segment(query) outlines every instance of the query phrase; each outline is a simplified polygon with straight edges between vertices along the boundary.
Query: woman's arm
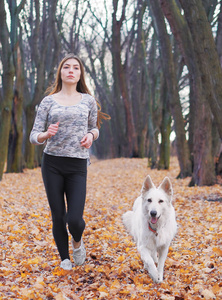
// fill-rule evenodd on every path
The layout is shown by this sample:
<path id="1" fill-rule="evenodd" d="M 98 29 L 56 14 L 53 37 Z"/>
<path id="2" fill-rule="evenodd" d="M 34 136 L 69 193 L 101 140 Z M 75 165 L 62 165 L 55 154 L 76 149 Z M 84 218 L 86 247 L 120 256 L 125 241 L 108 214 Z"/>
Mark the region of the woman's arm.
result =
<path id="1" fill-rule="evenodd" d="M 51 124 L 48 128 L 46 132 L 43 132 L 38 135 L 37 138 L 38 143 L 43 143 L 48 139 L 55 135 L 57 133 L 59 125 L 59 122 L 55 123 L 57 124 Z"/>
<path id="2" fill-rule="evenodd" d="M 99 131 L 97 127 L 97 106 L 96 102 L 94 98 L 90 96 L 90 112 L 88 122 L 88 132 L 83 138 L 81 141 L 81 146 L 87 148 L 87 149 L 91 147 L 94 140 L 95 141 L 99 136 Z"/>
<path id="3" fill-rule="evenodd" d="M 91 129 L 88 133 L 90 133 L 93 137 L 93 141 L 97 140 L 99 136 L 99 130 L 96 128 Z"/>
<path id="4" fill-rule="evenodd" d="M 29 138 L 31 143 L 37 145 L 43 144 L 47 138 L 47 135 L 45 134 L 46 130 L 48 115 L 49 108 L 51 107 L 51 98 L 49 97 L 45 97 L 40 103 L 37 112 L 33 126 L 32 130 L 30 134 L 30 138 Z M 44 134 L 45 135 L 41 136 L 43 132 Z M 39 137 L 40 135 L 40 139 Z"/>
<path id="5" fill-rule="evenodd" d="M 86 148 L 89 149 L 92 145 L 93 141 L 97 138 L 95 137 L 98 137 L 98 132 L 95 130 L 93 130 L 89 132 L 82 138 L 81 142 L 81 146 Z"/>

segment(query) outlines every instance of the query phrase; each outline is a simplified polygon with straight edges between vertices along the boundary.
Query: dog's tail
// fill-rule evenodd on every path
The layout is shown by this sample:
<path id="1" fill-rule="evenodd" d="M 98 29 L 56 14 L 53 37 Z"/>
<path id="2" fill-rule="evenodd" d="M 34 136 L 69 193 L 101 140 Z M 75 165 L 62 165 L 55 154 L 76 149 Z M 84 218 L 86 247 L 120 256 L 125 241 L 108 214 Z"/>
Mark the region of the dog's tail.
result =
<path id="1" fill-rule="evenodd" d="M 133 211 L 126 211 L 128 212 L 124 213 L 122 217 L 123 223 L 129 233 L 131 233 L 132 223 Z"/>

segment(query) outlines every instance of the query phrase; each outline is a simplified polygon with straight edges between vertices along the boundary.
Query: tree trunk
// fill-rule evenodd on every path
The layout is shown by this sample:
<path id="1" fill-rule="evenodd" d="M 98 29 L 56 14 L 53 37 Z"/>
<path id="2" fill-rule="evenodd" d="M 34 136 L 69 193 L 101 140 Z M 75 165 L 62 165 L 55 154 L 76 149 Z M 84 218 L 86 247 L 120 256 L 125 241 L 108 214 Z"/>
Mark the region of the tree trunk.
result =
<path id="1" fill-rule="evenodd" d="M 51 74 L 54 73 L 55 64 L 57 63 L 57 58 L 60 47 L 58 39 L 59 34 L 56 30 L 56 24 L 55 19 L 57 3 L 59 1 L 47 1 L 43 2 L 43 7 L 40 6 L 40 0 L 35 0 L 35 12 L 31 10 L 29 19 L 31 31 L 30 43 L 32 68 L 30 71 L 32 78 L 31 80 L 33 84 L 32 88 L 28 89 L 25 104 L 25 111 L 27 123 L 27 134 L 25 150 L 26 168 L 32 168 L 41 164 L 37 149 L 36 148 L 37 153 L 35 155 L 35 146 L 30 144 L 29 140 L 29 136 L 34 122 L 36 105 L 38 105 L 43 98 L 46 85 L 51 78 Z M 51 44 L 56 45 L 52 54 L 51 53 Z M 42 7 L 42 20 L 40 13 Z M 25 85 L 28 86 L 27 81 L 28 83 L 27 77 Z M 49 73 L 49 78 L 45 75 Z M 35 14 L 35 21 L 33 19 Z M 48 52 L 51 56 L 49 57 Z"/>
<path id="2" fill-rule="evenodd" d="M 212 32 L 211 26 L 207 18 L 206 13 L 201 0 L 180 0 L 181 5 L 184 11 L 184 14 L 188 24 L 192 37 L 197 60 L 200 70 L 202 83 L 206 98 L 209 104 L 215 119 L 220 137 L 222 140 L 222 117 L 221 119 L 222 111 L 222 71 Z"/>
<path id="3" fill-rule="evenodd" d="M 131 63 L 134 67 L 127 72 L 130 83 L 130 92 L 132 105 L 133 115 L 133 119 L 135 123 L 136 131 L 135 136 L 138 136 L 134 140 L 134 144 L 133 157 L 144 157 L 145 153 L 145 148 L 147 132 L 146 112 L 147 108 L 147 98 L 144 97 L 144 93 L 147 92 L 146 83 L 144 80 L 144 76 L 148 79 L 145 75 L 146 70 L 146 64 L 144 64 L 146 57 L 146 53 L 143 48 L 144 43 L 143 24 L 143 17 L 146 3 L 141 0 L 138 0 L 137 3 L 138 8 L 137 21 L 137 25 L 135 33 L 135 52 L 132 59 Z M 128 56 L 127 60 L 130 58 Z"/>
<path id="4" fill-rule="evenodd" d="M 173 32 L 179 44 L 181 50 L 183 54 L 190 73 L 190 83 L 191 87 L 190 100 L 191 101 L 190 108 L 190 126 L 189 130 L 191 155 L 193 163 L 193 173 L 190 185 L 194 184 L 199 185 L 209 185 L 215 183 L 215 173 L 213 164 L 212 141 L 212 136 L 209 137 L 209 132 L 212 133 L 212 125 L 210 119 L 211 117 L 207 109 L 208 105 L 206 98 L 206 94 L 204 90 L 203 69 L 200 64 L 201 63 L 197 54 L 195 43 L 195 41 L 188 28 L 184 19 L 181 15 L 174 1 L 170 0 L 170 1 L 161 0 L 162 7 L 167 18 L 171 26 Z M 205 11 L 203 8 L 202 13 L 206 16 Z M 200 163 L 200 158 L 204 163 Z M 206 128 L 207 124 L 210 128 Z M 197 34 L 200 34 L 199 29 Z"/>
<path id="5" fill-rule="evenodd" d="M 174 65 L 173 58 L 172 50 L 169 37 L 167 33 L 166 27 L 163 14 L 160 6 L 159 1 L 154 0 L 150 0 L 150 4 L 156 28 L 160 43 L 160 51 L 164 76 L 166 77 L 168 93 L 169 93 L 170 105 L 174 121 L 174 128 L 176 135 L 176 139 L 177 151 L 180 168 L 180 177 L 183 178 L 191 175 L 191 167 L 190 156 L 185 134 L 184 122 L 179 96 Z"/>
<path id="6" fill-rule="evenodd" d="M 94 82 L 97 94 L 95 95 L 101 106 L 101 110 L 106 113 L 110 115 L 112 114 L 112 95 L 109 88 L 106 70 L 105 69 L 105 65 L 106 45 L 104 40 L 98 56 L 98 59 L 100 63 L 100 68 L 95 68 L 94 49 L 89 41 L 85 40 L 86 48 L 90 62 L 91 62 L 90 67 L 88 65 L 84 64 L 86 72 L 89 73 Z M 116 116 L 112 116 L 112 121 L 104 122 L 100 130 L 100 137 L 98 141 L 93 145 L 92 149 L 92 153 L 99 158 L 106 158 L 117 157 L 116 149 L 115 144 L 115 137 L 116 133 L 111 123 L 115 123 L 114 118 Z M 97 73 L 99 69 L 99 74 Z"/>
<path id="7" fill-rule="evenodd" d="M 117 12 L 118 0 L 114 1 L 114 9 L 112 22 L 112 52 L 113 70 L 114 88 L 115 96 L 118 97 L 117 102 L 117 112 L 121 106 L 118 102 L 122 102 L 124 109 L 126 123 L 125 132 L 121 129 L 121 126 L 119 126 L 120 131 L 122 134 L 119 138 L 119 145 L 121 149 L 123 145 L 122 151 L 124 152 L 119 154 L 121 155 L 131 157 L 133 156 L 136 136 L 131 104 L 129 98 L 128 90 L 127 88 L 126 77 L 121 59 L 121 27 L 123 22 L 125 18 L 125 7 L 126 3 L 124 3 L 121 17 L 119 21 L 118 21 L 116 16 Z M 118 120 L 122 119 L 121 111 Z M 122 122 L 117 125 L 123 125 Z M 135 152 L 139 151 L 137 149 Z"/>
<path id="8" fill-rule="evenodd" d="M 212 121 L 211 112 L 207 102 L 203 103 L 198 103 L 200 104 L 198 108 L 200 112 L 198 115 L 195 123 L 198 127 L 195 128 L 194 137 L 195 142 L 193 151 L 194 153 L 194 168 L 192 177 L 191 181 L 189 185 L 192 186 L 196 185 L 200 186 L 207 185 L 212 185 L 216 183 L 216 179 L 214 162 L 212 154 Z M 198 122 L 198 116 L 201 118 L 201 122 Z"/>
<path id="9" fill-rule="evenodd" d="M 216 39 L 216 44 L 217 52 L 219 57 L 221 68 L 222 66 L 222 2 L 220 5 L 220 11 L 218 17 L 218 23 Z"/>
<path id="10" fill-rule="evenodd" d="M 0 0 L 0 18 L 1 22 L 0 31 L 0 40 L 1 44 L 3 72 L 2 79 L 2 84 L 3 88 L 2 89 L 3 93 L 1 98 L 0 109 L 0 146 L 1 144 L 0 151 L 0 181 L 2 178 L 5 166 L 5 163 L 7 159 L 8 148 L 8 144 L 10 128 L 11 118 L 11 114 L 13 95 L 13 80 L 15 72 L 13 63 L 13 59 L 11 50 L 9 42 L 9 34 L 7 26 L 6 19 L 5 5 L 4 0 Z"/>
<path id="11" fill-rule="evenodd" d="M 26 167 L 30 169 L 32 169 L 37 166 L 36 162 L 35 161 L 35 146 L 29 142 L 29 135 L 33 126 L 33 122 L 35 117 L 35 111 L 31 105 L 26 107 L 26 118 L 27 130 L 28 134 L 27 135 L 27 139 L 25 149 L 25 155 Z"/>
<path id="12" fill-rule="evenodd" d="M 163 103 L 162 116 L 162 120 L 160 128 L 161 136 L 160 152 L 160 156 L 158 165 L 158 169 L 169 169 L 170 163 L 170 144 L 171 124 L 172 121 L 169 106 L 169 102 L 167 90 L 167 86 L 165 78 L 163 78 L 163 81 L 161 91 L 161 102 Z"/>
<path id="13" fill-rule="evenodd" d="M 22 65 L 20 49 L 17 47 L 17 52 L 16 75 L 16 80 L 13 105 L 12 116 L 12 128 L 9 140 L 8 162 L 7 165 L 7 172 L 22 172 L 24 163 L 24 159 L 22 151 L 23 139 L 23 98 L 24 80 L 23 67 Z"/>
<path id="14" fill-rule="evenodd" d="M 215 157 L 216 165 L 216 174 L 222 174 L 221 170 L 222 170 L 221 166 L 222 158 L 222 141 L 219 137 L 217 126 L 214 120 L 213 121 L 213 126 L 212 135 L 213 143 L 212 141 L 213 156 Z M 222 68 L 222 1 L 220 4 L 220 11 L 218 17 L 218 22 L 216 38 L 215 42 L 216 42 L 217 53 L 218 53 L 220 64 Z"/>
<path id="15" fill-rule="evenodd" d="M 147 136 L 148 144 L 147 148 L 148 158 L 148 166 L 152 168 L 157 168 L 158 164 L 158 150 L 159 148 L 158 135 L 160 131 L 159 129 L 161 121 L 161 116 L 162 104 L 160 101 L 160 88 L 159 88 L 162 76 L 162 72 L 159 66 L 160 63 L 158 58 L 157 49 L 157 44 L 158 42 L 156 32 L 154 31 L 151 42 L 151 46 L 149 52 L 149 63 L 146 70 L 146 74 L 148 86 L 147 97 L 148 97 L 147 112 L 148 133 Z M 146 63 L 146 59 L 144 54 L 144 66 Z M 145 48 L 144 51 L 145 54 Z"/>
<path id="16" fill-rule="evenodd" d="M 165 15 L 169 22 L 173 33 L 177 41 L 184 58 L 189 71 L 190 85 L 190 103 L 189 126 L 189 143 L 191 156 L 191 160 L 193 165 L 193 173 L 190 185 L 194 184 L 199 185 L 208 184 L 214 184 L 215 180 L 215 176 L 214 167 L 209 165 L 213 162 L 212 149 L 212 143 L 208 142 L 212 140 L 211 135 L 209 138 L 209 133 L 211 134 L 212 130 L 212 126 L 209 118 L 211 118 L 207 109 L 208 105 L 203 89 L 201 78 L 201 74 L 198 63 L 194 47 L 194 43 L 188 27 L 183 16 L 182 16 L 176 3 L 172 0 L 161 0 L 161 5 Z M 200 159 L 204 162 L 205 163 L 200 163 Z M 207 129 L 207 125 L 210 127 Z M 212 157 L 209 157 L 210 153 Z M 209 182 L 211 177 L 211 183 Z"/>
<path id="17" fill-rule="evenodd" d="M 23 112 L 22 101 L 17 91 L 15 91 L 13 104 L 12 115 L 11 129 L 9 139 L 8 155 L 7 166 L 7 172 L 13 172 L 17 173 L 22 172 L 23 168 L 23 162 L 24 164 L 22 151 L 23 137 L 23 122 L 22 118 Z"/>

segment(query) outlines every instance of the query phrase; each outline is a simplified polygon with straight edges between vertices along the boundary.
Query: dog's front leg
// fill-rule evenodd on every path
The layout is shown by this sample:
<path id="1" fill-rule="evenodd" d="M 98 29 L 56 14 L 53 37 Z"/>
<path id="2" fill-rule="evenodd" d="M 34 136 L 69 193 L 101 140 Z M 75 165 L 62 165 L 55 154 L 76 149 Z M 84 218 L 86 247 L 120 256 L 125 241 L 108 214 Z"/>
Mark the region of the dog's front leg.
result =
<path id="1" fill-rule="evenodd" d="M 146 247 L 142 246 L 138 247 L 138 248 L 141 258 L 144 263 L 145 270 L 146 269 L 149 273 L 154 282 L 159 282 L 158 273 L 158 271 L 154 262 L 153 258 L 151 256 L 150 252 Z"/>
<path id="2" fill-rule="evenodd" d="M 166 257 L 167 259 L 168 249 L 170 247 L 166 246 L 168 247 L 161 247 L 158 252 L 159 254 L 158 265 L 157 270 L 158 268 L 158 274 L 159 282 L 162 282 L 163 280 L 164 265 L 165 263 Z"/>

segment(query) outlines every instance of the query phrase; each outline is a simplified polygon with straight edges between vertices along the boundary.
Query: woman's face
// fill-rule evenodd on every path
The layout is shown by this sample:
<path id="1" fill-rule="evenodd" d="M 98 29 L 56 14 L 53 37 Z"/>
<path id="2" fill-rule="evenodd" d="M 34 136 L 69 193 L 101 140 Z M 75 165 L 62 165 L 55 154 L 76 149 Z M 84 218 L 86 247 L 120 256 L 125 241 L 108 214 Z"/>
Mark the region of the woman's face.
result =
<path id="1" fill-rule="evenodd" d="M 71 59 L 66 60 L 63 65 L 61 69 L 61 79 L 63 84 L 77 84 L 80 79 L 81 71 L 79 61 L 73 58 L 69 58 Z"/>

